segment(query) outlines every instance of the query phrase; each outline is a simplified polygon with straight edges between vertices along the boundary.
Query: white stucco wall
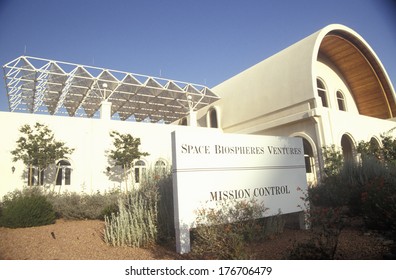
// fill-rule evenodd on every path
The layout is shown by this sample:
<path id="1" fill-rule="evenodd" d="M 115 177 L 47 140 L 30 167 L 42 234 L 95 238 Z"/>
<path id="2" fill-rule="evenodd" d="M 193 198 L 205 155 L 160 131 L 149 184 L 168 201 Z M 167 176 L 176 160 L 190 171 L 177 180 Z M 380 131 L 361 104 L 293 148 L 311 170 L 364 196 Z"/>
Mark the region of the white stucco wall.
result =
<path id="1" fill-rule="evenodd" d="M 183 126 L 119 121 L 115 120 L 106 120 L 32 114 L 0 112 L 0 123 L 4 134 L 0 139 L 0 197 L 10 191 L 27 185 L 27 177 L 25 173 L 27 169 L 21 161 L 12 162 L 11 150 L 15 149 L 17 140 L 21 135 L 18 128 L 27 123 L 32 126 L 37 122 L 47 125 L 53 132 L 56 140 L 65 142 L 66 146 L 75 149 L 69 160 L 72 166 L 71 186 L 61 187 L 65 190 L 80 192 L 84 191 L 88 193 L 106 190 L 110 188 L 118 188 L 121 184 L 116 181 L 110 181 L 105 169 L 109 166 L 106 150 L 113 149 L 112 139 L 108 133 L 113 130 L 123 133 L 128 133 L 141 139 L 140 151 L 149 152 L 149 156 L 143 158 L 148 167 L 154 167 L 155 162 L 160 159 L 171 165 L 171 132 L 177 130 L 202 129 Z M 12 174 L 12 166 L 16 168 Z"/>
<path id="2" fill-rule="evenodd" d="M 330 108 L 338 109 L 337 96 L 337 91 L 341 91 L 345 99 L 345 103 L 346 109 L 349 113 L 359 114 L 354 98 L 347 84 L 342 75 L 334 65 L 330 61 L 323 59 L 319 59 L 315 64 L 317 76 L 324 82 L 327 90 L 327 97 L 328 103 Z"/>

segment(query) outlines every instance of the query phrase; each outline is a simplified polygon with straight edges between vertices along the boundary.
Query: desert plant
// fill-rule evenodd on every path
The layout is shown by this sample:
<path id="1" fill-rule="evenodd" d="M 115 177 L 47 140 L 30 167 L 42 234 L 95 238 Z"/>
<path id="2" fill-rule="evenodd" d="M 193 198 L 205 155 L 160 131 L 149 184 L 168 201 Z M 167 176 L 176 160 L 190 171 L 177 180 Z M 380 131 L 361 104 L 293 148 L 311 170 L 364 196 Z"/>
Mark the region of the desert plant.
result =
<path id="1" fill-rule="evenodd" d="M 391 177 L 379 177 L 373 179 L 365 185 L 361 194 L 361 208 L 365 223 L 370 228 L 378 230 L 391 230 L 396 231 L 396 183 L 393 176 Z"/>
<path id="2" fill-rule="evenodd" d="M 172 173 L 168 172 L 160 176 L 157 184 L 158 186 L 158 196 L 157 217 L 158 239 L 159 242 L 166 242 L 174 239 L 175 235 L 174 215 L 173 194 L 173 188 Z"/>
<path id="3" fill-rule="evenodd" d="M 334 187 L 328 192 L 324 192 L 325 187 L 321 186 L 321 192 L 315 192 L 316 188 L 310 188 L 306 193 L 300 188 L 297 190 L 302 192 L 301 199 L 305 206 L 304 209 L 307 222 L 309 226 L 310 238 L 303 242 L 296 243 L 290 253 L 286 258 L 291 259 L 334 259 L 338 244 L 339 236 L 344 226 L 347 219 L 344 212 L 343 204 L 333 204 L 332 199 L 318 197 L 328 195 L 333 190 L 334 192 Z M 328 206 L 330 201 L 332 205 Z"/>
<path id="4" fill-rule="evenodd" d="M 199 257 L 206 257 L 218 259 L 245 259 L 248 257 L 245 244 L 250 241 L 256 241 L 263 237 L 264 230 L 263 229 L 264 224 L 263 220 L 259 219 L 267 209 L 263 205 L 253 201 L 238 201 L 233 204 L 227 203 L 221 203 L 215 208 L 198 210 L 198 215 L 196 223 L 196 227 L 192 232 L 192 252 Z"/>
<path id="5" fill-rule="evenodd" d="M 104 219 L 104 215 L 117 211 L 116 207 L 120 191 L 114 190 L 102 194 L 98 192 L 91 194 L 71 192 L 65 192 L 60 194 L 50 193 L 48 195 L 48 199 L 53 205 L 58 218 L 71 219 Z"/>
<path id="6" fill-rule="evenodd" d="M 287 258 L 290 259 L 334 259 L 339 241 L 339 236 L 345 224 L 345 217 L 342 212 L 342 208 L 336 208 L 316 207 L 311 205 L 309 210 L 310 238 L 304 242 L 296 243 Z"/>
<path id="7" fill-rule="evenodd" d="M 133 190 L 123 198 L 119 197 L 118 208 L 118 213 L 112 213 L 111 216 L 105 216 L 105 226 L 104 239 L 107 244 L 114 246 L 124 246 L 139 247 L 146 246 L 155 242 L 157 237 L 156 215 L 157 217 L 155 197 L 151 197 L 140 190 Z"/>
<path id="8" fill-rule="evenodd" d="M 31 192 L 15 191 L 3 197 L 2 208 L 2 214 L 0 218 L 0 225 L 11 228 L 28 227 L 38 226 L 50 224 L 55 222 L 55 212 L 52 205 L 45 196 L 41 194 L 39 190 L 36 190 Z"/>
<path id="9" fill-rule="evenodd" d="M 120 194 L 117 206 L 114 211 L 109 210 L 105 218 L 105 226 L 104 239 L 106 243 L 115 246 L 129 246 L 138 247 L 147 245 L 156 242 L 166 242 L 173 239 L 175 235 L 174 231 L 173 204 L 173 190 L 172 177 L 170 170 L 164 171 L 165 170 L 147 170 L 146 175 L 142 180 L 139 188 L 130 190 L 127 194 Z"/>

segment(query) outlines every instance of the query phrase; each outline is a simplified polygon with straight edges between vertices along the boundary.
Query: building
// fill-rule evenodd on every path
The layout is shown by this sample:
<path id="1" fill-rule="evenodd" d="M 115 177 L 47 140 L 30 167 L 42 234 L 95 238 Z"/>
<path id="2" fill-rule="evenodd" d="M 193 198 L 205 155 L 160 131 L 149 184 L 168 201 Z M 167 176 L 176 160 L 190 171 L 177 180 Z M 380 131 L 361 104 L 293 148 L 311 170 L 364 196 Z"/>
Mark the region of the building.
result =
<path id="1" fill-rule="evenodd" d="M 213 129 L 229 133 L 238 133 L 298 137 L 303 139 L 308 181 L 313 182 L 319 180 L 323 165 L 321 151 L 322 146 L 335 145 L 341 147 L 345 157 L 357 158 L 356 147 L 359 141 L 376 141 L 380 146 L 379 135 L 396 127 L 394 119 L 396 113 L 395 92 L 391 82 L 379 58 L 363 38 L 350 28 L 340 25 L 329 25 L 280 52 L 210 89 L 200 85 L 72 64 L 26 57 L 21 57 L 3 66 L 11 112 L 0 112 L 0 121 L 7 136 L 0 139 L 0 195 L 27 184 L 27 169 L 21 162 L 12 162 L 11 152 L 19 135 L 18 129 L 22 124 L 39 122 L 48 125 L 56 137 L 75 150 L 71 157 L 58 163 L 61 167 L 61 177 L 48 176 L 44 184 L 65 190 L 91 192 L 121 186 L 119 178 L 112 177 L 106 151 L 112 147 L 110 131 L 114 130 L 141 138 L 141 150 L 151 154 L 135 164 L 135 181 L 139 181 L 139 174 L 143 174 L 145 169 L 168 166 L 171 162 L 170 133 L 175 130 L 196 129 Z M 16 113 L 23 110 L 28 113 Z"/>
<path id="2" fill-rule="evenodd" d="M 396 109 L 394 88 L 379 58 L 363 38 L 352 29 L 336 24 L 328 26 L 211 89 L 221 98 L 204 110 L 199 111 L 198 120 L 201 126 L 219 126 L 225 133 L 242 133 L 298 137 L 302 137 L 305 150 L 308 182 L 319 180 L 323 165 L 321 153 L 322 147 L 333 145 L 341 147 L 344 157 L 356 158 L 356 147 L 359 141 L 372 141 L 379 145 L 380 135 L 396 127 L 395 119 Z"/>

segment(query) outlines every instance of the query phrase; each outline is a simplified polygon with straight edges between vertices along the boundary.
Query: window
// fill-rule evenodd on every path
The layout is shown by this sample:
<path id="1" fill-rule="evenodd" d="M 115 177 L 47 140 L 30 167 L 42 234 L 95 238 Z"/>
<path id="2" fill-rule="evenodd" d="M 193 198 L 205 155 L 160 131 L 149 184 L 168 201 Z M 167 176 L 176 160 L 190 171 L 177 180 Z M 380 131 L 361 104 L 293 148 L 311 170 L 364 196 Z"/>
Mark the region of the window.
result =
<path id="1" fill-rule="evenodd" d="M 355 150 L 354 146 L 353 141 L 349 135 L 344 134 L 341 139 L 341 145 L 342 149 L 343 157 L 345 161 L 353 161 L 354 159 Z"/>
<path id="2" fill-rule="evenodd" d="M 345 101 L 344 96 L 341 91 L 337 91 L 336 95 L 337 99 L 338 106 L 339 110 L 344 111 L 346 111 Z"/>
<path id="3" fill-rule="evenodd" d="M 185 126 L 187 126 L 187 118 L 185 117 L 183 117 L 180 122 L 180 125 Z"/>
<path id="4" fill-rule="evenodd" d="M 209 127 L 214 128 L 218 128 L 218 123 L 217 112 L 215 108 L 211 108 L 209 111 Z"/>
<path id="5" fill-rule="evenodd" d="M 56 181 L 56 185 L 61 186 L 67 185 L 71 185 L 71 165 L 68 161 L 64 160 L 60 160 L 57 164 L 57 170 Z"/>
<path id="6" fill-rule="evenodd" d="M 135 162 L 134 167 L 135 183 L 140 183 L 145 174 L 146 170 L 146 164 L 143 160 L 139 160 Z"/>
<path id="7" fill-rule="evenodd" d="M 303 137 L 303 141 L 304 157 L 305 161 L 306 173 L 313 173 L 313 168 L 314 162 L 313 164 L 314 159 L 313 154 L 313 150 L 309 142 L 304 138 Z"/>
<path id="8" fill-rule="evenodd" d="M 321 101 L 323 107 L 328 107 L 327 95 L 327 91 L 325 86 L 323 82 L 319 79 L 317 79 L 317 89 L 319 97 L 320 97 Z"/>
<path id="9" fill-rule="evenodd" d="M 155 164 L 155 169 L 156 173 L 162 175 L 166 173 L 166 163 L 162 160 L 158 160 Z"/>

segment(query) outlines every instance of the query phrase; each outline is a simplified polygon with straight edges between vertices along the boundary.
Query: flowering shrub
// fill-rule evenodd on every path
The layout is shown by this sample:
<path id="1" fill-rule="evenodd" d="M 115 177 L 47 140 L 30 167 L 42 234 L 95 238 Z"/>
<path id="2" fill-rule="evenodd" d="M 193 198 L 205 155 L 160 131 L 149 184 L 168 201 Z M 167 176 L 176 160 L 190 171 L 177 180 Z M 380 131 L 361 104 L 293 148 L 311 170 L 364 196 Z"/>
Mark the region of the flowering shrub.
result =
<path id="1" fill-rule="evenodd" d="M 363 217 L 367 227 L 378 230 L 389 230 L 396 231 L 396 169 L 394 164 L 396 157 L 396 142 L 390 136 L 382 137 L 383 143 L 381 148 L 370 143 L 359 143 L 358 150 L 361 154 L 361 162 L 344 161 L 340 161 L 340 153 L 333 147 L 324 150 L 326 168 L 323 180 L 316 186 L 308 189 L 308 194 L 303 194 L 302 199 L 309 207 L 305 214 L 308 222 L 311 227 L 312 238 L 307 242 L 296 245 L 289 256 L 290 259 L 330 259 L 334 258 L 338 243 L 338 237 L 344 226 L 344 222 L 348 220 L 350 216 L 356 216 Z"/>
<path id="2" fill-rule="evenodd" d="M 380 230 L 396 230 L 396 185 L 393 178 L 382 178 L 375 178 L 366 184 L 360 196 L 363 216 L 368 227 Z"/>

